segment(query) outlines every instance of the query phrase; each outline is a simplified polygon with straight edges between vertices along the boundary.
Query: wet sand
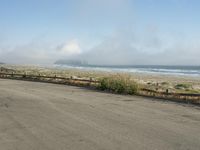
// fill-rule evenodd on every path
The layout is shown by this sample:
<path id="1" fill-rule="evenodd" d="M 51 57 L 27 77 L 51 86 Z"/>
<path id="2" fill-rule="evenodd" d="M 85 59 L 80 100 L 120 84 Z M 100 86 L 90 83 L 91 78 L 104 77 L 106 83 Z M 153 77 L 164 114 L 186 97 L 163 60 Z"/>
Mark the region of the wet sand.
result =
<path id="1" fill-rule="evenodd" d="M 22 150 L 95 150 L 134 150 L 132 149 L 143 150 L 199 150 L 200 146 L 200 107 L 188 105 L 134 96 L 125 96 L 98 92 L 81 88 L 63 85 L 59 85 L 44 83 L 0 79 L 0 149 L 5 150 L 13 150 L 17 149 Z"/>

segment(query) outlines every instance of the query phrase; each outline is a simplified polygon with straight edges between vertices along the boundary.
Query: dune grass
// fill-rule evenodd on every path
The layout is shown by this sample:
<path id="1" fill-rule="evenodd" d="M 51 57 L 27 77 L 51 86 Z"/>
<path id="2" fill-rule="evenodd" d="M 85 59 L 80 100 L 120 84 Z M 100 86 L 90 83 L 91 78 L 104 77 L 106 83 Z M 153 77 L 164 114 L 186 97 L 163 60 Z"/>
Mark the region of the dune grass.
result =
<path id="1" fill-rule="evenodd" d="M 132 80 L 130 76 L 122 75 L 111 75 L 113 76 L 104 77 L 100 79 L 100 82 L 98 86 L 99 89 L 104 91 L 108 91 L 121 94 L 136 94 L 139 90 L 139 85 L 133 80 Z"/>
<path id="2" fill-rule="evenodd" d="M 190 84 L 182 83 L 178 83 L 180 84 L 176 84 L 175 87 L 177 89 L 188 89 L 192 87 L 192 85 Z"/>

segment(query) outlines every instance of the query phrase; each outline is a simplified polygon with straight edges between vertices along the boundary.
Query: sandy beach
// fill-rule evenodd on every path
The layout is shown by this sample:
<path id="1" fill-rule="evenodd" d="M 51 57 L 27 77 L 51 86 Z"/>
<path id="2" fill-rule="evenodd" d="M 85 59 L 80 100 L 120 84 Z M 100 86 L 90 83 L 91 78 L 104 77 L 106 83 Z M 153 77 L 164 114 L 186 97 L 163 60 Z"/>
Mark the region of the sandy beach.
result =
<path id="1" fill-rule="evenodd" d="M 28 149 L 33 150 L 79 150 L 83 149 L 92 150 L 96 149 L 113 150 L 133 150 L 131 149 L 144 150 L 146 149 L 151 150 L 159 149 L 166 150 L 172 149 L 181 150 L 199 150 L 200 144 L 200 112 L 199 107 L 164 101 L 134 96 L 125 96 L 98 92 L 81 88 L 69 86 L 35 82 L 0 79 L 0 149 L 5 150 L 11 150 L 15 149 L 26 150 Z"/>
<path id="2" fill-rule="evenodd" d="M 38 74 L 42 75 L 51 76 L 70 77 L 89 79 L 91 78 L 95 80 L 98 80 L 104 77 L 112 76 L 118 74 L 124 76 L 128 76 L 146 88 L 154 90 L 158 89 L 160 91 L 166 91 L 167 88 L 171 91 L 169 92 L 178 93 L 200 93 L 200 77 L 190 76 L 167 75 L 154 74 L 144 73 L 132 73 L 118 72 L 106 71 L 88 70 L 84 69 L 68 68 L 45 67 L 40 66 L 26 65 L 1 65 L 2 67 L 6 67 L 6 68 L 15 70 L 18 73 L 24 74 L 24 73 L 32 75 L 38 75 Z"/>

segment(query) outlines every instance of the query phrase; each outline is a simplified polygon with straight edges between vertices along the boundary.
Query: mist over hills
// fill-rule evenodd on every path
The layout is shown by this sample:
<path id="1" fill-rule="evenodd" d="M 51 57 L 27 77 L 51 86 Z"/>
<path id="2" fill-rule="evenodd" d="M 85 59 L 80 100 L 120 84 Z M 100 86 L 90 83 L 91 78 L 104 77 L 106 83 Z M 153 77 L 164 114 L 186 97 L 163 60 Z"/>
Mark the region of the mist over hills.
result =
<path id="1" fill-rule="evenodd" d="M 86 61 L 74 60 L 76 59 L 72 60 L 74 59 L 68 60 L 69 59 L 65 60 L 58 60 L 53 64 L 61 64 L 65 65 L 78 66 L 85 66 L 89 65 Z"/>
<path id="2" fill-rule="evenodd" d="M 157 35 L 153 32 L 148 33 L 149 36 L 144 36 L 142 37 L 137 34 L 133 32 L 124 31 L 122 32 L 117 32 L 112 36 L 108 37 L 99 44 L 87 51 L 83 51 L 80 53 L 63 58 L 57 60 L 63 60 L 68 61 L 66 60 L 82 62 L 88 62 L 85 64 L 95 65 L 102 66 L 100 65 L 106 66 L 113 65 L 117 66 L 118 65 L 122 66 L 125 65 L 127 66 L 132 65 L 180 65 L 184 66 L 193 65 L 200 65 L 200 58 L 199 60 L 200 53 L 199 49 L 200 45 L 195 42 L 193 43 L 189 42 L 185 42 L 182 39 L 181 42 L 176 42 L 178 41 L 167 43 L 165 39 Z"/>

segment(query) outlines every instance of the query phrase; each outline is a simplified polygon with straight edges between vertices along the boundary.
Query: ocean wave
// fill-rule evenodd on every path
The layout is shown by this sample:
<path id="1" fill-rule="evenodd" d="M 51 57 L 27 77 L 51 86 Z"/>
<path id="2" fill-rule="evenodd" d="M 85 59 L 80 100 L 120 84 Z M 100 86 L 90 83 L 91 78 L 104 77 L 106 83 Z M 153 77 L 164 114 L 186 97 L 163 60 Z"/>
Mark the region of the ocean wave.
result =
<path id="1" fill-rule="evenodd" d="M 183 66 L 178 68 L 178 67 L 171 66 L 171 69 L 170 66 L 163 66 L 163 69 L 162 66 L 158 66 L 156 69 L 156 66 L 152 67 L 150 66 L 132 67 L 128 66 L 130 67 L 110 67 L 104 66 L 106 67 L 100 66 L 101 67 L 95 66 L 79 66 L 61 65 L 55 65 L 55 67 L 64 68 L 71 68 L 71 69 L 75 68 L 85 70 L 103 71 L 112 72 L 120 72 L 135 73 L 139 73 L 156 74 L 172 75 L 185 76 L 195 76 L 200 77 L 200 71 L 199 67 L 197 68 L 193 67 L 193 65 L 190 69 L 187 65 L 185 68 Z"/>

